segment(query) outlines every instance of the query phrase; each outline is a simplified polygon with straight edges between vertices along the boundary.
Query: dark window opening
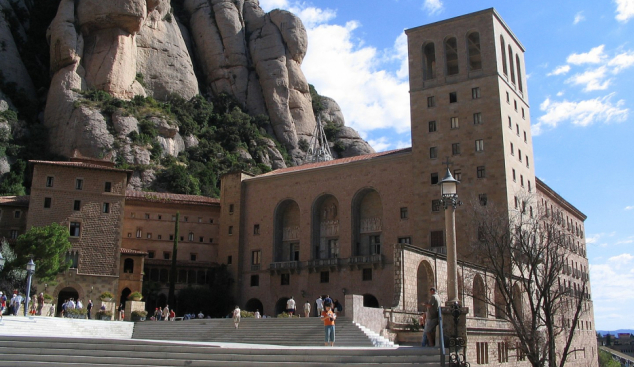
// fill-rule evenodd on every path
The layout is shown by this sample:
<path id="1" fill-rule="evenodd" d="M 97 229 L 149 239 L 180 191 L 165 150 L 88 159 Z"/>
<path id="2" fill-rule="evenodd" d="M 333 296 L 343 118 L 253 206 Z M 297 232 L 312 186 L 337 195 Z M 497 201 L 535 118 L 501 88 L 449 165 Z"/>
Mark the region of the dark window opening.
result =
<path id="1" fill-rule="evenodd" d="M 290 285 L 290 274 L 281 274 L 281 285 Z"/>
<path id="2" fill-rule="evenodd" d="M 431 231 L 431 247 L 443 247 L 444 245 L 443 231 Z"/>
<path id="3" fill-rule="evenodd" d="M 322 271 L 321 273 L 320 271 L 320 283 L 329 283 L 329 276 L 330 272 L 326 271 Z"/>
<path id="4" fill-rule="evenodd" d="M 365 281 L 371 281 L 372 279 L 372 268 L 364 268 L 362 271 L 362 280 Z"/>
<path id="5" fill-rule="evenodd" d="M 44 208 L 51 208 L 51 203 L 52 199 L 50 197 L 46 197 L 44 200 Z"/>

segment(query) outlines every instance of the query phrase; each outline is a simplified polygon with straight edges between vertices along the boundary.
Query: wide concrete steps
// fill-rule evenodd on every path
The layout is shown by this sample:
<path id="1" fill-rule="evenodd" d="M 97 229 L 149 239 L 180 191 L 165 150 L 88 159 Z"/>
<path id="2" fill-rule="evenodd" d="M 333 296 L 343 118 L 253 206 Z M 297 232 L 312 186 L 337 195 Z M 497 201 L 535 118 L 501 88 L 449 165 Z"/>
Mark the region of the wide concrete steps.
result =
<path id="1" fill-rule="evenodd" d="M 130 339 L 132 336 L 134 324 L 130 322 L 106 321 L 37 316 L 33 317 L 20 317 L 4 316 L 2 322 L 0 322 L 0 335 L 29 336 L 53 336 L 76 337 L 103 338 L 113 338 Z"/>
<path id="2" fill-rule="evenodd" d="M 151 341 L 141 340 L 93 339 L 0 336 L 0 366 L 147 366 L 234 366 L 238 367 L 255 366 L 356 366 L 439 366 L 438 350 L 434 348 L 379 348 L 281 347 L 257 345 L 244 346 L 240 348 L 202 344 Z"/>
<path id="3" fill-rule="evenodd" d="M 288 346 L 320 346 L 324 344 L 324 329 L 323 322 L 318 318 L 274 318 L 260 319 L 246 318 L 241 321 L 238 329 L 235 329 L 232 319 L 219 319 L 187 320 L 174 322 L 156 321 L 136 322 L 132 339 L 168 340 L 258 344 L 266 344 Z M 373 343 L 365 333 L 349 319 L 340 316 L 337 320 L 336 329 L 336 346 L 372 347 Z"/>

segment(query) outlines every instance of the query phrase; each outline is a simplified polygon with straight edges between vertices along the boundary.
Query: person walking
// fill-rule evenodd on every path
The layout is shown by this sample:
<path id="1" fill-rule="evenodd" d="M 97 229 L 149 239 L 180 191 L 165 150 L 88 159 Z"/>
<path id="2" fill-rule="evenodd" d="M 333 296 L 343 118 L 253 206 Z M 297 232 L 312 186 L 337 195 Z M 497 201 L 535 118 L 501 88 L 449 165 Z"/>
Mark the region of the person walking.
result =
<path id="1" fill-rule="evenodd" d="M 241 310 L 240 310 L 238 305 L 236 305 L 234 310 L 233 313 L 233 318 L 234 324 L 236 329 L 238 329 L 240 321 L 241 321 Z"/>
<path id="2" fill-rule="evenodd" d="M 55 307 L 56 307 L 54 302 L 52 302 L 50 308 L 49 306 L 48 315 L 46 316 L 51 317 L 55 317 Z"/>
<path id="3" fill-rule="evenodd" d="M 323 310 L 323 300 L 321 296 L 320 296 L 316 299 L 315 303 L 316 305 L 317 314 L 318 318 L 320 316 Z"/>
<path id="4" fill-rule="evenodd" d="M 165 321 L 169 321 L 169 310 L 170 312 L 169 306 L 167 303 L 163 310 L 162 315 L 161 315 L 163 320 Z"/>
<path id="5" fill-rule="evenodd" d="M 334 346 L 335 338 L 335 321 L 337 316 L 332 310 L 332 304 L 326 304 L 320 316 L 324 323 L 325 331 L 325 346 L 329 346 L 329 342 L 331 347 Z"/>
<path id="6" fill-rule="evenodd" d="M 296 304 L 295 299 L 294 301 L 293 296 L 291 296 L 289 300 L 287 302 L 287 312 L 290 316 L 291 317 L 295 314 Z"/>
<path id="7" fill-rule="evenodd" d="M 323 303 L 324 303 L 324 309 L 326 304 L 330 304 L 332 309 L 332 305 L 333 301 L 329 296 L 330 295 L 326 295 L 326 296 Z"/>
<path id="8" fill-rule="evenodd" d="M 2 320 L 4 311 L 6 307 L 6 303 L 7 299 L 5 295 L 0 290 L 0 321 Z"/>
<path id="9" fill-rule="evenodd" d="M 311 306 L 308 299 L 304 305 L 304 313 L 306 318 L 310 317 Z"/>
<path id="10" fill-rule="evenodd" d="M 44 304 L 44 295 L 42 291 L 38 296 L 37 299 L 38 304 L 37 309 L 37 315 L 41 316 L 42 315 L 42 311 Z"/>
<path id="11" fill-rule="evenodd" d="M 31 300 L 29 306 L 29 311 L 28 309 L 29 316 L 33 316 L 36 314 L 37 306 L 37 294 L 36 296 L 35 294 L 31 296 Z"/>
<path id="12" fill-rule="evenodd" d="M 24 298 L 23 297 L 22 295 L 18 293 L 12 300 L 13 302 L 14 316 L 16 316 L 19 314 L 20 308 Z"/>
<path id="13" fill-rule="evenodd" d="M 424 304 L 427 308 L 427 315 L 424 332 L 427 334 L 427 339 L 430 347 L 435 347 L 435 329 L 439 322 L 439 315 L 438 311 L 440 300 L 436 292 L 436 290 L 433 286 L 430 290 L 430 299 L 428 303 Z"/>
<path id="14" fill-rule="evenodd" d="M 339 299 L 334 299 L 333 304 L 333 311 L 338 314 L 338 313 L 342 312 L 343 308 L 341 304 L 338 300 Z"/>
<path id="15" fill-rule="evenodd" d="M 428 346 L 427 334 L 424 331 L 424 329 L 426 321 L 426 312 L 422 311 L 419 317 L 419 325 L 423 330 L 423 334 L 421 346 L 424 347 Z"/>
<path id="16" fill-rule="evenodd" d="M 254 312 L 254 316 L 256 319 L 260 319 L 261 317 L 261 313 L 260 315 L 259 309 L 256 309 L 255 314 Z"/>
<path id="17" fill-rule="evenodd" d="M 123 321 L 125 316 L 125 309 L 123 303 L 120 303 L 120 305 L 118 309 L 119 317 L 119 321 Z"/>
<path id="18" fill-rule="evenodd" d="M 90 319 L 91 319 L 91 311 L 93 307 L 93 303 L 92 300 L 89 299 L 88 303 L 86 307 L 87 311 L 87 318 Z"/>

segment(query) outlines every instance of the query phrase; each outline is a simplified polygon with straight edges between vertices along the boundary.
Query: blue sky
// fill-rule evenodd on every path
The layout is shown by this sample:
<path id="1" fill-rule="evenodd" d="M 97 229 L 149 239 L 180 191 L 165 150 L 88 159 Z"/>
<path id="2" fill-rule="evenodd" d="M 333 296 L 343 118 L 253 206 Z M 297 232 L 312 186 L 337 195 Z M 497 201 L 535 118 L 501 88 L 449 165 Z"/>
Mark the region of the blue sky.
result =
<path id="1" fill-rule="evenodd" d="M 263 9 L 284 8 L 298 14 L 308 30 L 309 50 L 302 67 L 307 78 L 321 94 L 334 98 L 341 105 L 347 124 L 358 130 L 378 151 L 411 146 L 410 129 L 406 38 L 402 30 L 480 10 L 495 7 L 526 48 L 526 67 L 534 140 L 536 175 L 588 216 L 585 223 L 596 328 L 602 330 L 634 327 L 630 307 L 634 302 L 634 162 L 630 149 L 634 133 L 634 0 L 558 0 L 557 5 L 544 1 L 384 0 L 349 1 L 318 0 L 308 1 L 282 0 L 260 0 Z"/>

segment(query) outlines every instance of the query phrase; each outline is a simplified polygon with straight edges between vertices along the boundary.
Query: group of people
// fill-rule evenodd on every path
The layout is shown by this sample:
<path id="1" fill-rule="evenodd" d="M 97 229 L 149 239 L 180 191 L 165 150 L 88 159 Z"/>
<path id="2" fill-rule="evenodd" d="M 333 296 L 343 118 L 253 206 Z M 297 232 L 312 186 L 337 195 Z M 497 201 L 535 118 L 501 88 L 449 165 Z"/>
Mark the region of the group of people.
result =
<path id="1" fill-rule="evenodd" d="M 2 315 L 7 308 L 8 310 L 8 314 L 15 316 L 18 315 L 21 307 L 24 302 L 24 297 L 19 293 L 15 291 L 10 301 L 4 293 L 5 292 L 0 292 L 0 320 L 2 319 Z"/>
<path id="2" fill-rule="evenodd" d="M 163 308 L 155 308 L 155 310 L 153 316 L 151 316 L 150 320 L 155 321 L 174 321 L 176 317 L 174 309 L 170 309 L 168 304 Z"/>
<path id="3" fill-rule="evenodd" d="M 321 313 L 324 309 L 324 305 L 328 302 L 331 306 L 333 312 L 338 313 L 343 311 L 343 307 L 340 302 L 336 299 L 331 299 L 328 294 L 326 297 L 319 296 L 316 300 L 315 303 L 317 310 L 317 315 L 321 317 Z M 286 309 L 286 313 L 291 317 L 297 314 L 296 307 L 296 302 L 292 296 L 287 300 Z M 310 317 L 311 310 L 312 308 L 311 303 L 307 300 L 303 306 L 304 317 Z"/>
<path id="4" fill-rule="evenodd" d="M 0 321 L 6 310 L 9 315 L 16 316 L 20 314 L 20 310 L 25 303 L 26 300 L 24 296 L 15 290 L 10 300 L 8 299 L 6 294 L 0 290 Z M 33 295 L 30 299 L 29 308 L 27 312 L 30 316 L 43 315 L 43 312 L 49 311 L 47 315 L 51 317 L 55 315 L 55 306 L 52 302 L 48 309 L 44 309 L 45 303 L 44 293 L 40 293 L 39 295 Z"/>

